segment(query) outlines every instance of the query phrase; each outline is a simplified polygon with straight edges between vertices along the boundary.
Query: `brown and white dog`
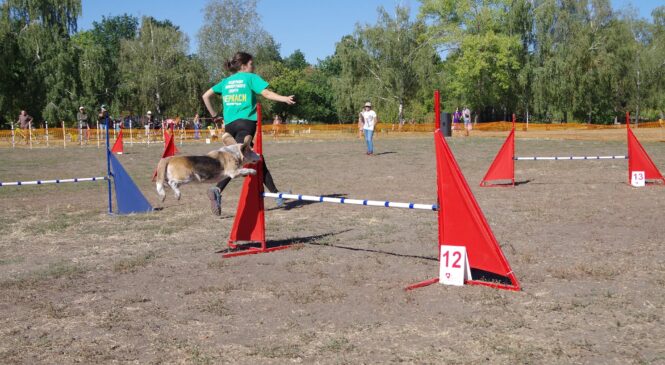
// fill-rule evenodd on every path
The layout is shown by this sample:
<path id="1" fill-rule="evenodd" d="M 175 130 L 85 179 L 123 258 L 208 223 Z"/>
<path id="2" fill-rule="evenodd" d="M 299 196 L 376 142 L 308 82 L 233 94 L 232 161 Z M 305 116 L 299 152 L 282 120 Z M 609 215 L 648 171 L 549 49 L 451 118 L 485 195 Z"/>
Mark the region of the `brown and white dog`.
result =
<path id="1" fill-rule="evenodd" d="M 192 182 L 218 182 L 227 176 L 231 178 L 256 174 L 256 169 L 243 168 L 243 165 L 258 162 L 260 156 L 253 151 L 251 147 L 252 136 L 246 136 L 242 144 L 236 142 L 230 134 L 224 133 L 221 140 L 225 146 L 217 150 L 214 150 L 203 156 L 174 156 L 160 159 L 157 168 L 156 191 L 163 202 L 165 198 L 164 183 L 168 184 L 174 192 L 175 196 L 179 201 L 181 194 L 178 186 Z"/>

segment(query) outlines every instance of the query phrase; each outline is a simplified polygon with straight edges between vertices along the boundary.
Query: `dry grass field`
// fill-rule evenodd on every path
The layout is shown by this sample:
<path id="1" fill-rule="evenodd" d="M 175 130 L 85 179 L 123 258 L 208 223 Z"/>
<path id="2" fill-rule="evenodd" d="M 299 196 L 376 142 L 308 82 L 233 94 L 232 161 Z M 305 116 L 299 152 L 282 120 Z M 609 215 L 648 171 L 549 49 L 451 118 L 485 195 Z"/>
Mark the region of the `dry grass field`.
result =
<path id="1" fill-rule="evenodd" d="M 603 364 L 665 364 L 665 186 L 638 188 L 627 186 L 627 161 L 557 161 L 517 162 L 515 188 L 478 188 L 478 184 L 508 133 L 488 132 L 447 139 L 457 160 L 522 287 L 521 293 L 472 286 L 448 287 L 439 284 L 405 293 L 404 286 L 438 274 L 436 216 L 434 212 L 290 202 L 280 209 L 267 200 L 266 225 L 268 242 L 292 245 L 290 249 L 268 254 L 220 259 L 234 218 L 241 182 L 233 181 L 225 191 L 221 218 L 210 215 L 205 185 L 185 185 L 180 202 L 169 193 L 161 211 L 141 215 L 119 216 L 106 214 L 106 182 L 0 188 L 0 364 L 138 363 L 214 364 L 223 363 L 258 364 L 365 364 L 388 363 L 441 364 L 491 363 L 496 364 L 590 363 Z M 433 136 L 426 134 L 378 134 L 375 157 L 365 156 L 363 142 L 348 135 L 315 135 L 265 140 L 264 154 L 279 188 L 297 193 L 407 202 L 436 203 Z M 101 176 L 105 173 L 104 153 L 96 148 L 0 149 L 0 181 Z M 516 148 L 518 155 L 596 155 L 625 153 L 625 131 L 576 131 L 574 136 L 560 132 L 518 133 Z M 153 206 L 160 206 L 150 177 L 162 151 L 159 146 L 135 145 L 118 157 Z M 635 131 L 660 170 L 665 172 L 665 144 L 659 130 Z M 203 154 L 215 146 L 187 144 L 179 147 L 184 154 Z"/>

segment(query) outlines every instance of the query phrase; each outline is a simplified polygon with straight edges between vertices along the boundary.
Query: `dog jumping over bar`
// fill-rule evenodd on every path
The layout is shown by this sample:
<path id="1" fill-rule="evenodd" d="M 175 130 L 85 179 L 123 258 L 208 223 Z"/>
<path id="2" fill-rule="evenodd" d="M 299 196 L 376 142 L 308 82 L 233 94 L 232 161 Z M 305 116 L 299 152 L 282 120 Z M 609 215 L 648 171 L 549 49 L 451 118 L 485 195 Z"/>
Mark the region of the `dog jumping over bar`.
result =
<path id="1" fill-rule="evenodd" d="M 181 198 L 180 186 L 191 182 L 208 182 L 217 183 L 226 176 L 233 178 L 240 176 L 255 175 L 257 170 L 249 168 L 243 168 L 243 165 L 258 162 L 260 157 L 251 149 L 252 136 L 246 136 L 242 144 L 236 142 L 230 134 L 224 133 L 221 140 L 225 146 L 217 150 L 214 150 L 203 156 L 173 156 L 161 159 L 158 164 L 157 169 L 156 190 L 163 203 L 166 196 L 163 185 L 167 184 L 173 191 L 177 200 Z"/>

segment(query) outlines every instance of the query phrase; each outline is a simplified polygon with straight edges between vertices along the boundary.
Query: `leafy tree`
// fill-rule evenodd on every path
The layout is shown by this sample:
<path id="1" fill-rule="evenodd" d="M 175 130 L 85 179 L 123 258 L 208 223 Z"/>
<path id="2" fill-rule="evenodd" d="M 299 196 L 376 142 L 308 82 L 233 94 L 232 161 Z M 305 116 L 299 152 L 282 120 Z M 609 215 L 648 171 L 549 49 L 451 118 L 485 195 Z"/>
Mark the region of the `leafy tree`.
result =
<path id="1" fill-rule="evenodd" d="M 334 103 L 337 115 L 340 121 L 348 121 L 353 122 L 357 120 L 357 114 L 360 109 L 362 104 L 368 99 L 371 91 L 369 82 L 366 82 L 367 77 L 363 64 L 369 63 L 369 56 L 362 48 L 361 42 L 358 38 L 351 35 L 343 36 L 341 41 L 337 43 L 334 57 L 329 61 L 339 68 L 331 82 L 333 93 Z"/>
<path id="2" fill-rule="evenodd" d="M 273 51 L 279 48 L 266 31 L 261 27 L 260 17 L 256 10 L 257 0 L 209 0 L 204 9 L 204 23 L 198 32 L 199 46 L 198 53 L 210 75 L 210 82 L 216 82 L 227 75 L 223 66 L 236 52 L 241 51 L 249 52 L 257 57 L 257 63 L 274 61 L 279 58 Z M 265 61 L 258 56 L 266 57 Z"/>
<path id="3" fill-rule="evenodd" d="M 318 65 L 316 66 L 326 77 L 330 78 L 339 76 L 341 74 L 342 70 L 341 64 L 339 58 L 334 56 L 328 56 L 322 60 L 318 60 Z"/>
<path id="4" fill-rule="evenodd" d="M 559 114 L 563 121 L 568 121 L 570 116 L 578 120 L 610 122 L 619 108 L 624 109 L 627 103 L 626 92 L 633 93 L 630 79 L 633 67 L 626 57 L 635 51 L 635 41 L 630 39 L 625 27 L 613 15 L 608 0 L 598 0 L 594 2 L 566 0 L 558 2 L 545 2 L 538 7 L 535 13 L 536 37 L 534 80 L 534 102 L 536 107 L 545 118 Z"/>
<path id="5" fill-rule="evenodd" d="M 507 14 L 508 35 L 512 36 L 516 36 L 520 39 L 521 43 L 520 51 L 517 56 L 517 61 L 520 67 L 517 73 L 516 85 L 512 85 L 513 90 L 515 90 L 515 95 L 503 94 L 505 99 L 501 102 L 505 105 L 515 105 L 514 110 L 524 115 L 528 115 L 533 110 L 533 93 L 534 59 L 533 54 L 531 51 L 535 46 L 535 35 L 533 31 L 534 25 L 533 2 L 528 0 L 516 0 L 512 2 Z"/>
<path id="6" fill-rule="evenodd" d="M 282 61 L 287 68 L 295 70 L 300 70 L 305 68 L 309 66 L 305 58 L 305 55 L 298 48 L 289 56 Z"/>
<path id="7" fill-rule="evenodd" d="M 643 68 L 644 70 L 645 90 L 645 104 L 654 111 L 654 116 L 665 120 L 665 86 L 665 53 L 665 6 L 660 6 L 652 12 L 653 23 L 651 25 L 651 36 L 645 47 Z"/>
<path id="8" fill-rule="evenodd" d="M 378 21 L 376 25 L 358 26 L 354 35 L 344 37 L 337 45 L 334 62 L 328 63 L 339 69 L 338 76 L 332 83 L 338 116 L 346 120 L 355 121 L 362 104 L 368 100 L 374 103 L 381 120 L 397 120 L 400 103 L 412 114 L 422 114 L 426 108 L 422 107 L 424 100 L 431 100 L 431 91 L 439 82 L 440 60 L 426 34 L 426 24 L 422 21 L 411 21 L 408 8 L 396 7 L 394 17 L 382 8 L 378 9 Z"/>
<path id="9" fill-rule="evenodd" d="M 22 102 L 28 100 L 29 93 L 24 81 L 20 76 L 26 73 L 29 65 L 26 59 L 21 55 L 18 43 L 18 33 L 14 30 L 18 28 L 17 20 L 11 17 L 9 13 L 10 7 L 5 3 L 0 6 L 0 49 L 2 56 L 0 59 L 0 109 L 4 115 L 0 115 L 0 126 L 15 119 L 18 113 L 21 108 L 30 108 Z"/>
<path id="10" fill-rule="evenodd" d="M 109 60 L 106 55 L 103 45 L 96 41 L 94 34 L 90 31 L 85 31 L 78 33 L 72 37 L 72 43 L 74 51 L 77 55 L 78 67 L 78 75 L 80 84 L 78 101 L 81 106 L 86 106 L 91 111 L 97 109 L 101 103 L 109 103 L 107 96 L 107 90 L 106 76 L 110 72 Z"/>
<path id="11" fill-rule="evenodd" d="M 3 71 L 4 77 L 8 82 L 8 86 L 16 96 L 0 98 L 5 105 L 13 109 L 8 113 L 13 120 L 19 109 L 26 109 L 39 120 L 44 117 L 53 121 L 63 120 L 75 108 L 77 87 L 75 60 L 70 45 L 70 35 L 77 30 L 77 18 L 81 12 L 81 2 L 76 0 L 57 1 L 53 0 L 6 0 L 2 5 L 2 17 L 0 29 L 4 49 L 15 51 L 6 62 L 12 62 Z"/>
<path id="12" fill-rule="evenodd" d="M 285 120 L 290 117 L 295 117 L 316 122 L 335 122 L 336 116 L 332 103 L 333 102 L 332 93 L 328 80 L 323 73 L 316 69 L 310 67 L 299 69 L 284 69 L 280 76 L 273 79 L 270 87 L 278 93 L 285 95 L 296 95 L 297 105 L 291 106 L 281 103 L 271 103 L 268 112 L 272 114 L 278 114 Z"/>
<path id="13" fill-rule="evenodd" d="M 207 81 L 202 62 L 197 57 L 187 57 L 188 41 L 186 36 L 176 27 L 168 21 L 157 21 L 150 17 L 144 17 L 136 39 L 121 41 L 121 49 L 119 66 L 122 82 L 119 92 L 120 104 L 126 107 L 131 107 L 142 114 L 148 110 L 153 110 L 159 115 L 189 114 L 196 110 L 200 110 L 200 96 L 203 92 L 203 86 Z"/>
<path id="14" fill-rule="evenodd" d="M 425 0 L 420 10 L 420 18 L 429 22 L 431 26 L 428 30 L 428 34 L 439 49 L 448 52 L 448 58 L 446 62 L 445 85 L 446 94 L 450 95 L 453 101 L 459 104 L 465 104 L 477 110 L 500 106 L 505 110 L 515 108 L 514 95 L 518 86 L 518 76 L 521 64 L 519 58 L 522 53 L 524 39 L 519 34 L 511 33 L 507 23 L 511 0 L 455 0 L 447 1 Z"/>
<path id="15" fill-rule="evenodd" d="M 92 48 L 101 48 L 101 52 L 93 51 L 92 57 L 101 56 L 96 60 L 102 72 L 96 76 L 102 79 L 98 81 L 103 87 L 90 90 L 94 95 L 87 95 L 95 100 L 95 104 L 108 103 L 114 104 L 118 96 L 118 88 L 121 82 L 118 61 L 118 54 L 121 47 L 121 42 L 125 40 L 130 40 L 135 38 L 138 30 L 138 18 L 125 14 L 123 15 L 108 17 L 102 17 L 102 22 L 93 22 L 93 28 L 90 32 L 95 43 Z M 83 72 L 82 79 L 84 79 Z M 89 77 L 93 75 L 86 75 Z"/>
<path id="16" fill-rule="evenodd" d="M 264 64 L 269 63 L 279 63 L 283 62 L 282 58 L 280 54 L 280 45 L 276 43 L 272 36 L 267 35 L 263 42 L 257 45 L 254 56 L 259 62 Z"/>

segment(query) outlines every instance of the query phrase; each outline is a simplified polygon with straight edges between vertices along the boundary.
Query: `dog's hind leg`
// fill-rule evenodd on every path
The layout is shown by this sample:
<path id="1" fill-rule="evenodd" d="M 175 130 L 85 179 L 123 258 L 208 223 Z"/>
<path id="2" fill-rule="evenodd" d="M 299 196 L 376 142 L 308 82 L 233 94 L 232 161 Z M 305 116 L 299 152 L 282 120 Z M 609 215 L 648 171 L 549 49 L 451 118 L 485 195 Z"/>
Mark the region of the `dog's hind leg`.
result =
<path id="1" fill-rule="evenodd" d="M 177 200 L 180 200 L 181 194 L 180 190 L 179 189 L 179 182 L 171 180 L 171 181 L 168 182 L 169 185 L 174 192 L 175 196 Z"/>
<path id="2" fill-rule="evenodd" d="M 156 184 L 156 189 L 159 196 L 161 200 L 161 202 L 164 202 L 166 195 L 165 191 L 164 190 L 164 186 L 163 182 L 159 181 Z"/>

